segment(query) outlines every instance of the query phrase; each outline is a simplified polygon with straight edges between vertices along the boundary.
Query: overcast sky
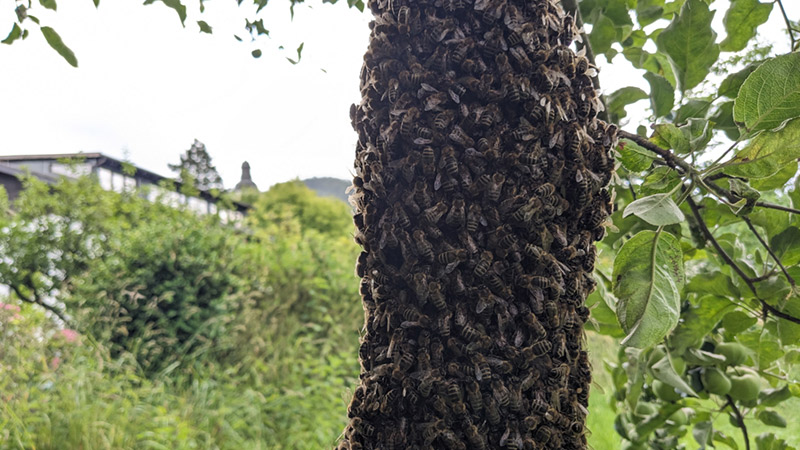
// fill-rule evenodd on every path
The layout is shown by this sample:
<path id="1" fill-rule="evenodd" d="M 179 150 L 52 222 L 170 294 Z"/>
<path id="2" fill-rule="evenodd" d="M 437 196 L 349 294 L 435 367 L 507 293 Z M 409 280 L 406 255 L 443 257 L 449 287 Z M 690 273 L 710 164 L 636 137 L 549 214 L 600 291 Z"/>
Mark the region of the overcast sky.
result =
<path id="1" fill-rule="evenodd" d="M 254 181 L 262 188 L 296 177 L 331 176 L 350 179 L 356 137 L 349 123 L 349 105 L 359 101 L 358 76 L 368 39 L 370 15 L 347 8 L 344 0 L 333 6 L 315 0 L 296 8 L 294 22 L 290 21 L 288 1 L 273 1 L 261 14 L 272 37 L 251 43 L 244 30 L 244 17 L 254 17 L 246 7 L 237 8 L 233 0 L 206 1 L 206 13 L 199 15 L 195 2 L 189 1 L 189 16 L 183 29 L 175 12 L 159 3 L 143 7 L 140 1 L 103 0 L 96 11 L 91 0 L 61 0 L 56 13 L 36 8 L 43 25 L 53 26 L 78 57 L 79 69 L 74 69 L 49 47 L 34 25 L 29 39 L 0 47 L 0 154 L 101 152 L 167 176 L 167 163 L 175 163 L 195 138 L 205 143 L 228 188 L 238 182 L 242 160 L 250 161 Z M 626 85 L 648 86 L 620 55 L 611 67 L 601 70 L 601 82 L 606 93 Z M 13 23 L 13 0 L 0 0 L 0 38 L 4 38 Z M 766 29 L 781 33 L 783 24 L 776 7 Z M 293 57 L 300 42 L 305 42 L 301 63 L 293 66 L 284 58 Z M 196 21 L 205 20 L 214 27 L 214 35 L 200 34 Z M 800 17 L 800 2 L 787 2 L 793 17 Z M 261 59 L 254 59 L 249 52 L 257 47 L 265 51 Z M 631 113 L 642 115 L 647 102 L 640 102 Z M 236 42 L 233 33 L 245 38 L 245 43 Z"/>

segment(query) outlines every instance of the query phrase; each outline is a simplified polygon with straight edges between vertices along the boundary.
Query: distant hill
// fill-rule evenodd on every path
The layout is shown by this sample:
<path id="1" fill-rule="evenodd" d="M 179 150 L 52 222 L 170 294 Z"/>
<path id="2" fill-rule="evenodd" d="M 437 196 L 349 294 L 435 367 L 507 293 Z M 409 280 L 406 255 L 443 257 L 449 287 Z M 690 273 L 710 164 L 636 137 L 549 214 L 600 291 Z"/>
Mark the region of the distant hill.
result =
<path id="1" fill-rule="evenodd" d="M 344 192 L 352 183 L 346 180 L 330 177 L 317 177 L 303 180 L 302 181 L 305 185 L 316 192 L 321 196 L 326 196 L 338 198 L 347 203 L 348 199 L 348 195 Z"/>

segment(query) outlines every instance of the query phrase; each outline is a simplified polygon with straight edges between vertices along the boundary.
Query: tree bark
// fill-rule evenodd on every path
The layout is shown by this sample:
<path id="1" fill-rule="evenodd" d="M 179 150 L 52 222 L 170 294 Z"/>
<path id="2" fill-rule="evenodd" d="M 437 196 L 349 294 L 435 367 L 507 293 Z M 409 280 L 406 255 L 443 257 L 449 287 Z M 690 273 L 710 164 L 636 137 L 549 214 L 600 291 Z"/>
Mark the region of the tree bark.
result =
<path id="1" fill-rule="evenodd" d="M 586 352 L 582 349 L 583 325 L 590 314 L 583 301 L 596 284 L 591 276 L 596 254 L 594 242 L 602 237 L 612 201 L 606 188 L 614 164 L 608 152 L 616 138 L 616 127 L 596 119 L 602 107 L 592 83 L 593 67 L 568 47 L 576 30 L 571 16 L 565 16 L 556 2 L 545 0 L 373 0 L 368 4 L 375 16 L 361 77 L 362 102 L 350 110 L 358 134 L 353 197 L 358 242 L 364 249 L 357 264 L 365 315 L 365 332 L 360 347 L 361 376 L 348 410 L 350 419 L 338 449 L 446 448 L 451 449 L 585 449 L 585 427 L 591 374 Z"/>

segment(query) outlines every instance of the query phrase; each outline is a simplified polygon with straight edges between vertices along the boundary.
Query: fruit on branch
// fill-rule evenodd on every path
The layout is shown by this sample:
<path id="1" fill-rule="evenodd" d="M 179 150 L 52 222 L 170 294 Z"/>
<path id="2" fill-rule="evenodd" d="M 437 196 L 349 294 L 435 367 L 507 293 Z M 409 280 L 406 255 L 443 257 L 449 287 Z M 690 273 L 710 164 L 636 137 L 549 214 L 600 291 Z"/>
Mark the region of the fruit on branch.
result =
<path id="1" fill-rule="evenodd" d="M 704 368 L 701 377 L 702 382 L 705 390 L 712 394 L 720 395 L 724 395 L 731 391 L 731 381 L 724 372 L 714 366 Z"/>

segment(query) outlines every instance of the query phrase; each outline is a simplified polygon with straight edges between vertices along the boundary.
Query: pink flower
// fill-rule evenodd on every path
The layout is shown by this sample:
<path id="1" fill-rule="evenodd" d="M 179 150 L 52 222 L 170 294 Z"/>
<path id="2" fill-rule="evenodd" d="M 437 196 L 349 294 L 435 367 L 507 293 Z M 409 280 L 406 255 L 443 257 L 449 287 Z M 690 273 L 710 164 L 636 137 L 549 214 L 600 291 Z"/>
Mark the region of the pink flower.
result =
<path id="1" fill-rule="evenodd" d="M 52 369 L 54 370 L 58 368 L 59 367 L 61 362 L 61 358 L 57 356 L 55 357 L 53 357 L 50 364 Z"/>
<path id="2" fill-rule="evenodd" d="M 12 311 L 15 313 L 11 316 L 11 320 L 18 320 L 22 318 L 22 317 L 19 313 L 21 309 L 20 308 L 20 307 L 16 305 L 6 304 L 2 302 L 0 302 L 0 311 L 5 310 Z"/>
<path id="3" fill-rule="evenodd" d="M 68 329 L 61 329 L 60 331 L 59 329 L 59 334 L 64 338 L 66 342 L 72 343 L 77 341 L 79 337 L 79 333 L 74 330 Z"/>

